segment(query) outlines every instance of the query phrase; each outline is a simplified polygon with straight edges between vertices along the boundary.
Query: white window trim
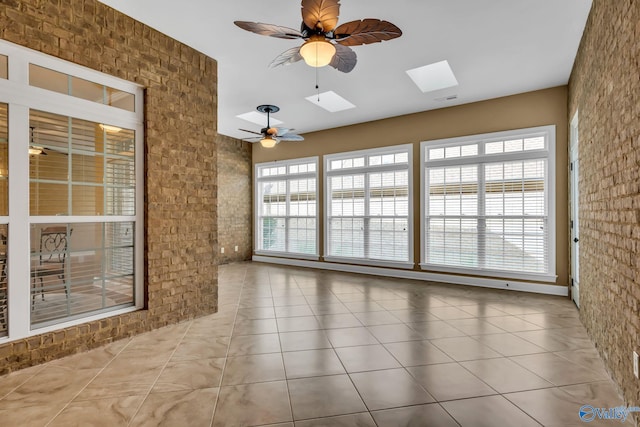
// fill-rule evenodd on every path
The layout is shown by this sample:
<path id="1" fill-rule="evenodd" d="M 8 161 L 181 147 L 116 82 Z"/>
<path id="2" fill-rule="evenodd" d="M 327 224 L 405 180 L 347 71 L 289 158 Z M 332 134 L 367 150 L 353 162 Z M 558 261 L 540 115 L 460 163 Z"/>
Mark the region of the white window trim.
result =
<path id="1" fill-rule="evenodd" d="M 323 235 L 324 247 L 323 261 L 332 262 L 349 264 L 377 266 L 395 268 L 410 269 L 414 267 L 414 220 L 413 213 L 414 209 L 413 174 L 413 143 L 338 153 L 324 156 L 323 163 L 324 185 L 324 207 L 323 211 L 324 231 Z M 381 172 L 402 169 L 408 170 L 408 252 L 409 258 L 407 262 L 387 260 L 380 260 L 364 258 L 342 257 L 329 254 L 329 217 L 330 195 L 328 190 L 329 186 L 329 179 L 334 176 L 373 172 Z M 408 161 L 406 166 L 396 164 L 358 167 L 330 170 L 330 165 L 332 161 L 370 155 L 381 155 L 401 152 L 406 150 L 408 154 Z"/>
<path id="2" fill-rule="evenodd" d="M 320 219 L 318 205 L 320 191 L 319 184 L 319 158 L 315 156 L 313 157 L 299 158 L 287 160 L 258 163 L 254 165 L 254 228 L 254 253 L 259 255 L 270 256 L 285 258 L 291 258 L 313 260 L 319 259 L 319 223 Z M 282 251 L 272 251 L 260 249 L 260 218 L 261 196 L 259 182 L 277 181 L 297 179 L 303 179 L 306 178 L 316 178 L 316 227 L 315 231 L 316 237 L 314 254 Z M 315 163 L 316 167 L 315 172 L 308 172 L 260 177 L 259 173 L 261 168 L 272 167 L 279 167 L 283 166 L 287 168 L 293 165 L 308 164 Z M 286 219 L 295 218 L 300 218 L 286 215 Z"/>
<path id="3" fill-rule="evenodd" d="M 495 140 L 503 140 L 515 137 L 522 138 L 535 135 L 546 134 L 545 140 L 548 145 L 542 150 L 533 150 L 515 153 L 503 153 L 482 155 L 488 161 L 505 161 L 538 158 L 545 158 L 547 162 L 547 179 L 545 183 L 545 190 L 548 226 L 548 246 L 549 272 L 544 274 L 479 268 L 470 268 L 443 266 L 420 262 L 420 266 L 423 270 L 439 272 L 448 272 L 466 275 L 476 275 L 489 277 L 510 278 L 521 280 L 532 280 L 553 283 L 557 280 L 556 268 L 556 125 L 543 126 L 498 132 L 420 142 L 420 259 L 424 261 L 426 252 L 425 231 L 426 205 L 425 188 L 425 175 L 427 164 L 434 166 L 473 164 L 479 163 L 476 156 L 437 160 L 425 160 L 427 149 L 438 148 L 475 142 L 480 143 Z"/>
<path id="4" fill-rule="evenodd" d="M 9 342 L 60 329 L 141 309 L 144 305 L 144 117 L 144 99 L 142 86 L 5 41 L 0 39 L 0 54 L 8 56 L 9 79 L 0 79 L 0 102 L 9 104 L 9 151 L 10 165 L 9 216 L 0 218 L 0 222 L 9 224 L 9 239 L 8 278 L 10 289 L 7 336 L 0 338 L 0 343 Z M 29 156 L 25 146 L 29 144 L 29 112 L 32 109 L 135 130 L 136 139 L 135 162 L 136 195 L 135 216 L 46 216 L 30 217 L 29 208 L 29 178 Z M 30 239 L 14 236 L 29 236 L 31 223 L 114 222 L 122 219 L 135 221 L 134 258 L 134 305 L 66 321 L 62 319 L 54 325 L 32 328 L 30 316 L 31 310 L 31 285 L 25 286 L 19 285 L 30 278 Z M 135 95 L 135 113 L 117 108 L 35 87 L 29 85 L 29 67 L 30 63 L 124 91 Z"/>

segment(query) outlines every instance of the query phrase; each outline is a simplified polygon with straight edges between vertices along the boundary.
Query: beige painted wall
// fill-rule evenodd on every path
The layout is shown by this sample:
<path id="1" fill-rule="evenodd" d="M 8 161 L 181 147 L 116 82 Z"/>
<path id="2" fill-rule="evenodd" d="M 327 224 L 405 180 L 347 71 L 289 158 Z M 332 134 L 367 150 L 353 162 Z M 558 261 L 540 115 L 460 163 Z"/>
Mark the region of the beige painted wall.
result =
<path id="1" fill-rule="evenodd" d="M 272 149 L 266 149 L 257 144 L 253 145 L 253 164 L 270 161 L 322 155 L 355 150 L 411 143 L 414 147 L 414 189 L 420 189 L 419 153 L 421 141 L 431 140 L 546 125 L 556 125 L 556 255 L 557 285 L 568 286 L 568 249 L 567 145 L 567 86 L 553 88 L 458 106 L 429 111 L 361 124 L 306 134 L 304 142 L 282 142 Z M 414 204 L 415 260 L 420 260 L 419 202 Z M 323 194 L 322 168 L 319 170 L 319 191 Z M 323 198 L 319 197 L 319 215 L 323 215 Z M 319 236 L 323 236 L 323 221 L 319 221 L 320 227 Z M 320 244 L 320 254 L 324 253 L 322 238 Z M 417 202 L 419 192 L 415 191 Z"/>

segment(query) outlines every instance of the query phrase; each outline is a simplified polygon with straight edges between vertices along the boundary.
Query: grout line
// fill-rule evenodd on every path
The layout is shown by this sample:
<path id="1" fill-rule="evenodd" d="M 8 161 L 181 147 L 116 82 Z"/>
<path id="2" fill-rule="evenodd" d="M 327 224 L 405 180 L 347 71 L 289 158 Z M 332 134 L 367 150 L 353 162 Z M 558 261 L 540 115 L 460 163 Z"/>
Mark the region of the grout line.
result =
<path id="1" fill-rule="evenodd" d="M 162 374 L 171 360 L 173 356 L 182 342 L 184 338 L 193 324 L 193 320 L 191 320 L 188 326 L 180 339 L 174 348 L 167 360 L 163 365 L 162 368 L 144 396 L 144 397 L 136 409 L 136 410 L 127 424 L 130 425 L 136 417 L 156 384 L 159 378 Z"/>
<path id="2" fill-rule="evenodd" d="M 224 378 L 226 370 L 227 363 L 229 356 L 229 352 L 237 319 L 240 302 L 241 297 L 244 290 L 247 278 L 247 271 L 248 269 L 245 265 L 241 288 L 237 296 L 238 300 L 236 306 L 233 322 L 229 337 L 229 342 L 227 346 L 227 350 L 225 355 L 218 387 L 218 392 L 212 409 L 210 425 L 212 427 L 214 422 L 216 413 L 220 399 L 220 395 L 222 391 L 222 385 Z M 220 289 L 220 276 L 218 279 L 218 285 Z M 218 296 L 219 299 L 219 293 Z"/>
<path id="3" fill-rule="evenodd" d="M 104 365 L 88 382 L 66 403 L 63 408 L 54 415 L 45 425 L 45 427 L 49 425 L 79 396 L 106 368 L 130 345 L 134 338 L 130 338 L 128 342 Z M 37 372 L 39 373 L 45 369 L 43 366 L 43 368 Z M 100 347 L 96 349 L 94 350 L 100 349 Z M 76 354 L 82 354 L 81 352 Z M 94 400 L 99 400 L 98 398 Z M 28 378 L 31 379 L 32 377 Z"/>

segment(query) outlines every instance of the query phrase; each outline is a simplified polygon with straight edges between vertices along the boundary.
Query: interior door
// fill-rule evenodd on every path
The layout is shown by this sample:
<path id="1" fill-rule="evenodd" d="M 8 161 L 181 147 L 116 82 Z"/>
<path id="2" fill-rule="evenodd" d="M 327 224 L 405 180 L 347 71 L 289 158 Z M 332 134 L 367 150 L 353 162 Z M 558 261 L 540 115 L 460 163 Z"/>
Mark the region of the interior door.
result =
<path id="1" fill-rule="evenodd" d="M 570 229 L 571 261 L 571 294 L 576 306 L 580 307 L 579 298 L 579 224 L 579 168 L 578 145 L 578 117 L 576 112 L 571 124 L 570 136 L 571 140 L 570 151 Z"/>

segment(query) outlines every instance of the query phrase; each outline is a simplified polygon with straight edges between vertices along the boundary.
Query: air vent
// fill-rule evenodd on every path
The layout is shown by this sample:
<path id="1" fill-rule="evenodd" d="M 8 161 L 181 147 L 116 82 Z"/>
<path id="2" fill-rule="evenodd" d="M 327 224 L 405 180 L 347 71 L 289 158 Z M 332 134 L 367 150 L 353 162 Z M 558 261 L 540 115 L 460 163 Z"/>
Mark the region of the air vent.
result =
<path id="1" fill-rule="evenodd" d="M 435 101 L 442 102 L 450 101 L 455 100 L 459 97 L 456 95 L 452 95 L 450 96 L 443 97 L 439 98 L 436 98 Z"/>

